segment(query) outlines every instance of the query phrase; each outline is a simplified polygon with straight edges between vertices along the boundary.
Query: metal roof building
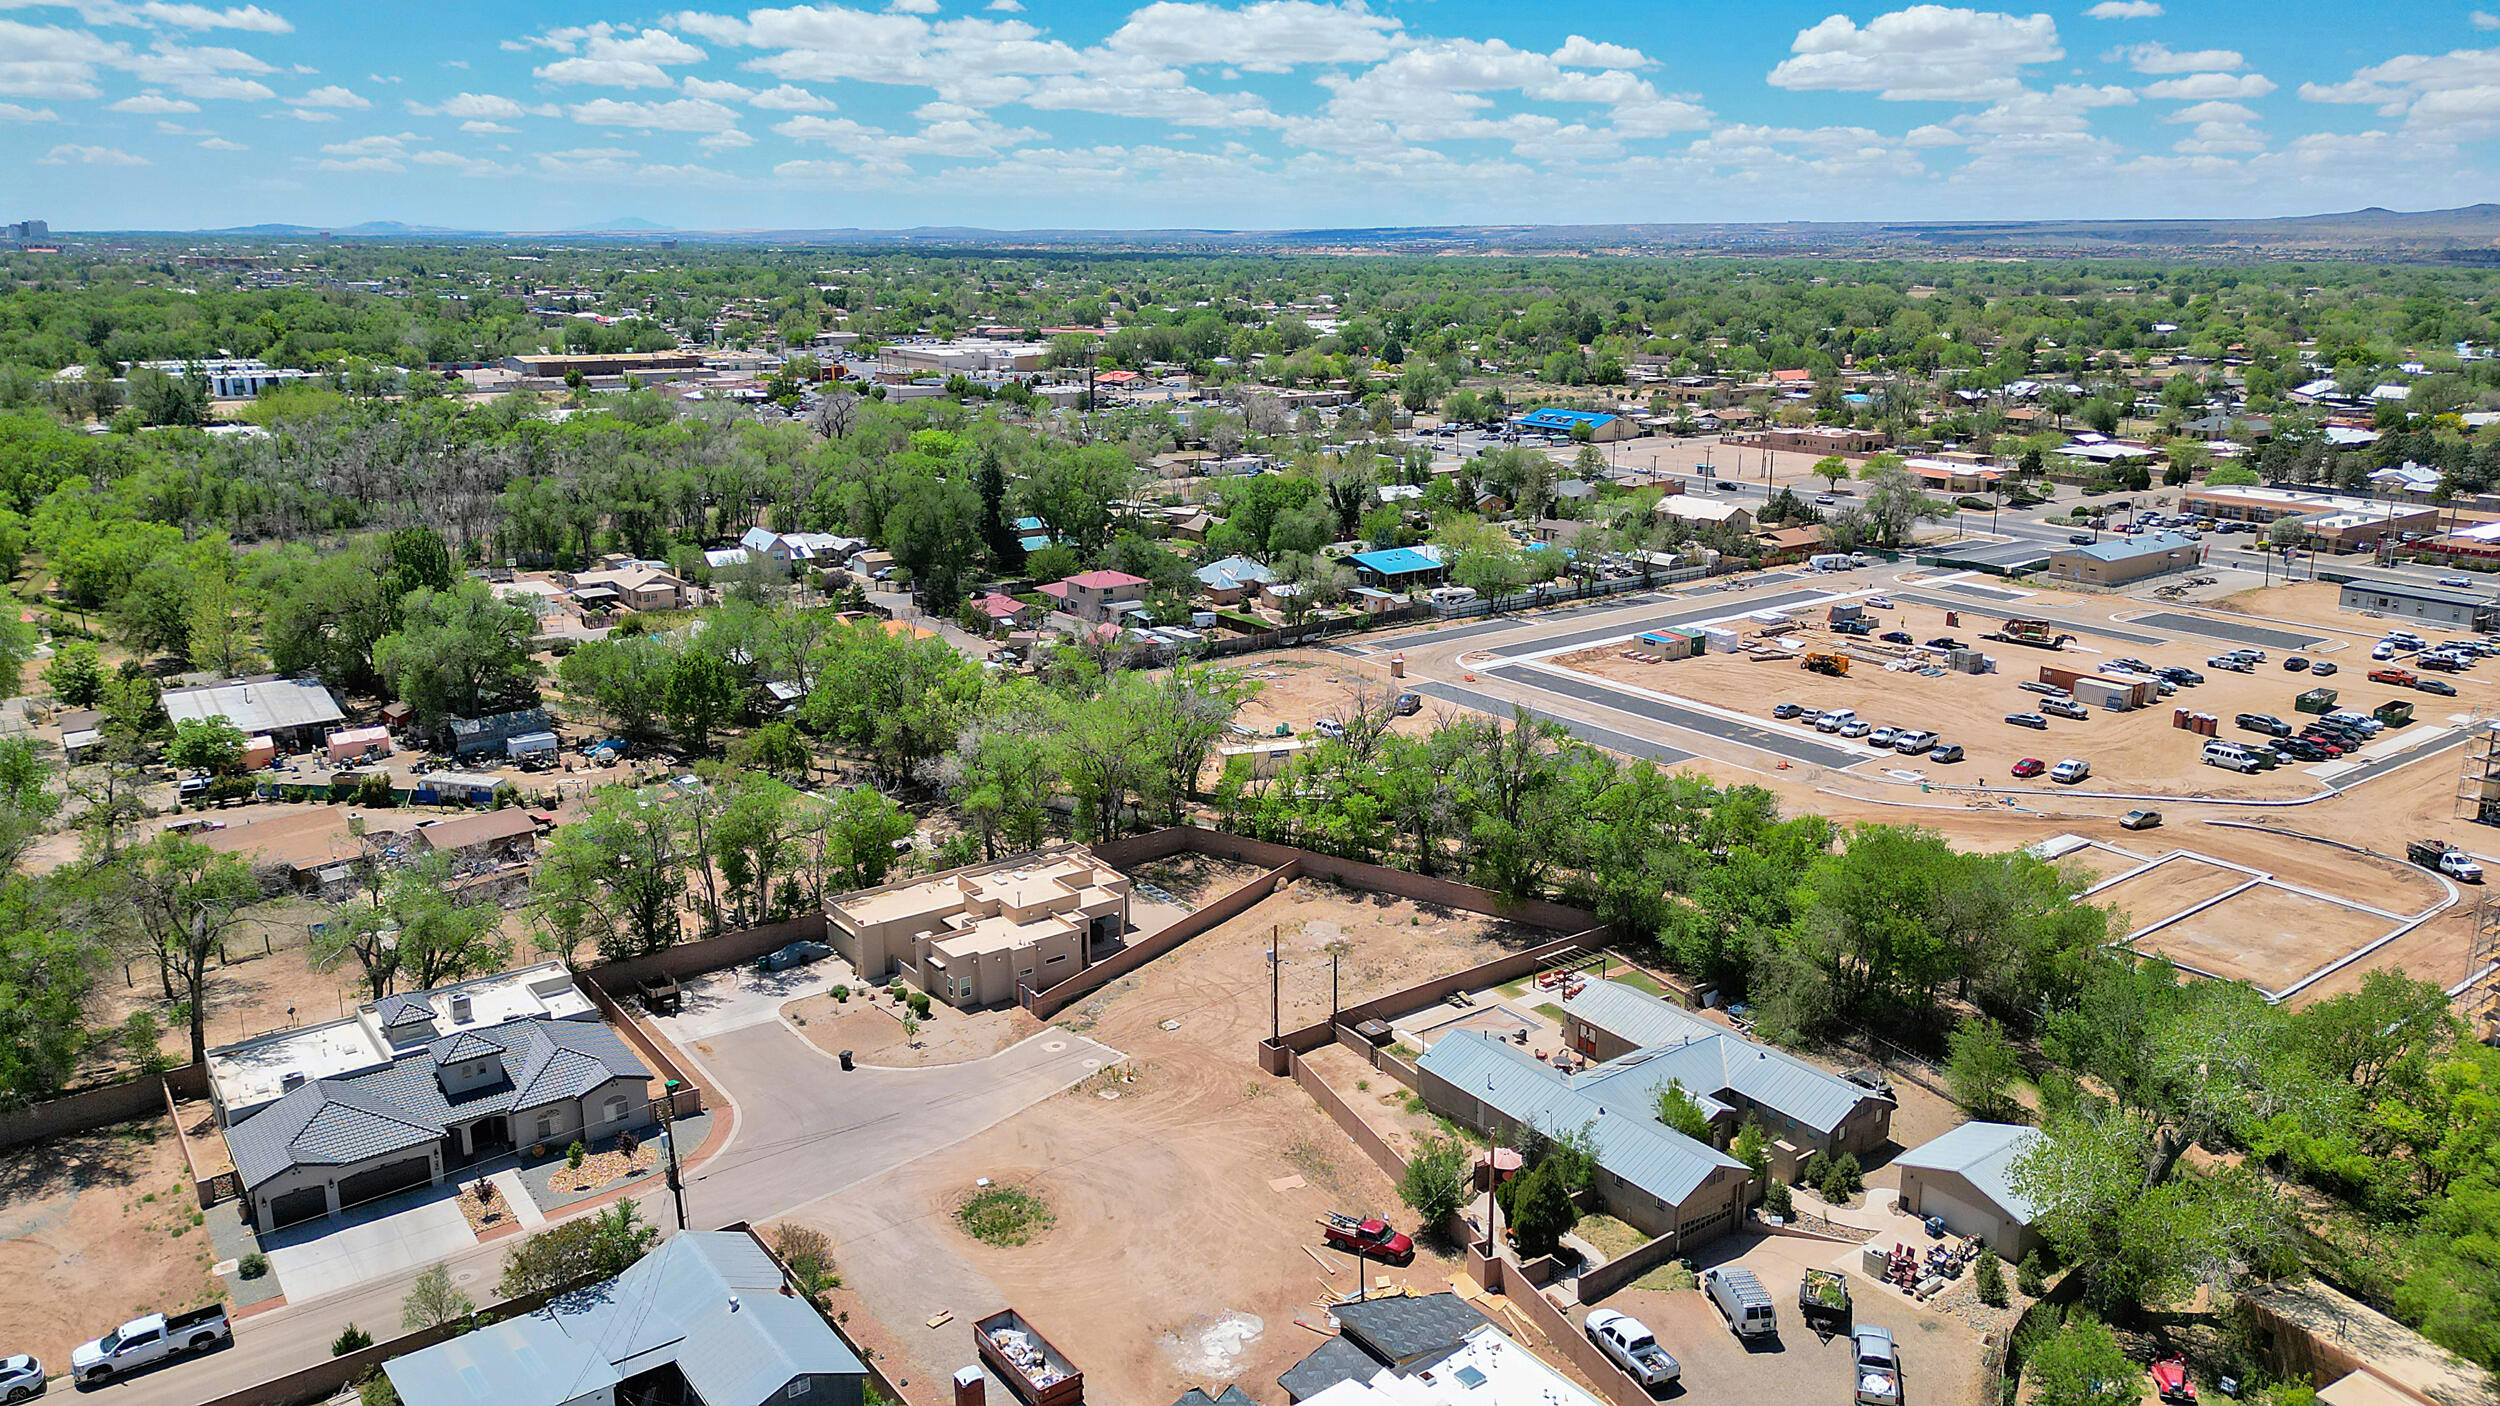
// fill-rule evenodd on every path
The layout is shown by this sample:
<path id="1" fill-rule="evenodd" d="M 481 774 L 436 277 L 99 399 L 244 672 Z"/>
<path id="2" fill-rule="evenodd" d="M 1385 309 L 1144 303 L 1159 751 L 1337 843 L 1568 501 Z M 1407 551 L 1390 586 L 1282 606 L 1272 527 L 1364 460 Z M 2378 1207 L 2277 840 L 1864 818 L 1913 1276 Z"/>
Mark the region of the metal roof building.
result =
<path id="1" fill-rule="evenodd" d="M 1901 1204 L 1912 1213 L 1937 1218 L 1959 1234 L 1977 1236 L 1993 1244 L 2004 1257 L 2017 1259 L 2038 1241 L 2031 1227 L 2038 1208 L 2032 1198 L 2016 1186 L 2012 1169 L 2043 1136 L 2036 1127 L 1970 1121 L 1895 1158 L 1902 1175 Z"/>
<path id="2" fill-rule="evenodd" d="M 225 720 L 248 735 L 269 734 L 294 751 L 323 740 L 328 730 L 345 719 L 344 713 L 326 687 L 316 679 L 285 679 L 272 675 L 204 686 L 166 690 L 162 700 L 170 721 L 178 725 L 185 721 Z"/>
<path id="3" fill-rule="evenodd" d="M 768 1401 L 803 1398 L 831 1406 L 859 1406 L 866 1368 L 806 1299 L 786 1293 L 783 1272 L 750 1233 L 681 1232 L 611 1281 L 560 1297 L 543 1309 L 393 1360 L 383 1368 L 405 1406 L 562 1406 L 586 1400 L 611 1401 L 636 1393 L 715 1406 L 761 1406 Z"/>

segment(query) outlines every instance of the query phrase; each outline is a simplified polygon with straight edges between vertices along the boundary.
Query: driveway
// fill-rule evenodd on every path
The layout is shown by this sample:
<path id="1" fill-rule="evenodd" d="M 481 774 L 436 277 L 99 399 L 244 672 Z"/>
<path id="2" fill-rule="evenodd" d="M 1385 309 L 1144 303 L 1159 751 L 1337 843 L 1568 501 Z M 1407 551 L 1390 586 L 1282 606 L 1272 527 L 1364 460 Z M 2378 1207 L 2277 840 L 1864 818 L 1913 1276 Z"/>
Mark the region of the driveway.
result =
<path id="1" fill-rule="evenodd" d="M 382 1199 L 336 1217 L 305 1223 L 262 1237 L 263 1246 L 290 1305 L 341 1292 L 370 1280 L 413 1273 L 477 1243 L 457 1203 L 457 1181 Z"/>
<path id="2" fill-rule="evenodd" d="M 680 1044 L 739 1109 L 738 1127 L 729 1144 L 689 1178 L 688 1199 L 695 1218 L 712 1225 L 743 1218 L 760 1224 L 978 1133 L 1126 1057 L 1119 1050 L 1053 1027 L 985 1059 L 921 1068 L 862 1067 L 849 1071 L 778 1020 L 764 1020 Z"/>
<path id="3" fill-rule="evenodd" d="M 709 1036 L 774 1021 L 783 1003 L 822 993 L 836 983 L 860 984 L 849 968 L 839 957 L 829 957 L 778 973 L 764 973 L 747 964 L 693 977 L 681 984 L 682 1002 L 678 1015 L 656 1018 L 655 1023 L 683 1048 Z"/>
<path id="4" fill-rule="evenodd" d="M 1683 1368 L 1679 1393 L 1698 1401 L 1797 1400 L 1846 1403 L 1854 1392 L 1854 1353 L 1845 1333 L 1825 1341 L 1803 1326 L 1796 1307 L 1797 1285 L 1808 1267 L 1841 1269 L 1852 1293 L 1855 1324 L 1890 1329 L 1901 1352 L 1904 1406 L 1984 1406 L 1989 1397 L 1982 1375 L 1983 1334 L 1958 1318 L 1918 1305 L 1857 1272 L 1858 1248 L 1816 1240 L 1736 1233 L 1701 1248 L 1694 1257 L 1703 1267 L 1730 1264 L 1752 1269 L 1774 1302 L 1780 1331 L 1773 1337 L 1746 1342 L 1735 1337 L 1711 1301 L 1697 1289 L 1663 1293 L 1626 1288 L 1599 1305 L 1630 1314 L 1647 1326 Z M 1585 1311 L 1574 1309 L 1574 1324 L 1584 1320 Z"/>

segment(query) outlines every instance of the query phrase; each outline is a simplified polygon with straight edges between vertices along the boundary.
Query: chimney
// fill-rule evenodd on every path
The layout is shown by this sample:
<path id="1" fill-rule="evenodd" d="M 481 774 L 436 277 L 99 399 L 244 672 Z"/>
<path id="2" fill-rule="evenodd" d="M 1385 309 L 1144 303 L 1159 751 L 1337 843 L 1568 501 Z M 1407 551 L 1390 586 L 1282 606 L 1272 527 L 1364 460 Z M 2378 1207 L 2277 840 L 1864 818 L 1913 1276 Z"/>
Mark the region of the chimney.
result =
<path id="1" fill-rule="evenodd" d="M 451 1018 L 454 1023 L 467 1023 L 471 1017 L 472 1007 L 471 998 L 466 994 L 452 994 L 449 1003 Z"/>
<path id="2" fill-rule="evenodd" d="M 954 1406 L 985 1406 L 986 1381 L 978 1365 L 968 1365 L 959 1369 L 954 1375 Z"/>
<path id="3" fill-rule="evenodd" d="M 740 1310 L 740 1300 L 737 1295 L 733 1294 L 727 1297 L 727 1305 L 728 1311 L 734 1314 Z"/>

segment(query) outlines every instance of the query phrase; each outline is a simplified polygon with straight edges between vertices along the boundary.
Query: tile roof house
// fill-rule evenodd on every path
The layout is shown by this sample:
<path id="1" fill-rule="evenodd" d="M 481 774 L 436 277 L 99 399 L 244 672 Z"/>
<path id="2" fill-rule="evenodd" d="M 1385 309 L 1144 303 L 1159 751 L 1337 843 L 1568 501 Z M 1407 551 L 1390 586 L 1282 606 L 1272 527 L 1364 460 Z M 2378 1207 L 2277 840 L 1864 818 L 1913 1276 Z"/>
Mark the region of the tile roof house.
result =
<path id="1" fill-rule="evenodd" d="M 1063 609 L 1083 620 L 1094 622 L 1113 622 L 1129 608 L 1141 604 L 1149 582 L 1142 578 L 1113 570 L 1102 569 L 1080 573 L 1040 587 L 1042 594 L 1060 602 Z"/>
<path id="2" fill-rule="evenodd" d="M 210 1051 L 211 1092 L 252 1219 L 264 1230 L 317 1217 L 406 1189 L 438 1182 L 453 1169 L 518 1146 L 578 1138 L 588 1143 L 652 1122 L 648 1068 L 597 1015 L 557 963 L 496 977 L 382 998 L 345 1020 L 300 1027 Z"/>
<path id="3" fill-rule="evenodd" d="M 1030 627 L 1040 614 L 1038 608 L 1001 592 L 992 592 L 975 599 L 972 603 L 973 607 L 989 620 L 993 628 L 1003 631 Z"/>
<path id="4" fill-rule="evenodd" d="M 807 1300 L 793 1293 L 784 1272 L 749 1231 L 693 1231 L 671 1238 L 611 1281 L 560 1296 L 543 1308 L 392 1360 L 382 1369 L 405 1406 L 576 1406 L 581 1403 L 664 1401 L 687 1406 L 763 1406 L 770 1402 L 805 1401 L 811 1406 L 860 1406 L 866 1366 Z"/>

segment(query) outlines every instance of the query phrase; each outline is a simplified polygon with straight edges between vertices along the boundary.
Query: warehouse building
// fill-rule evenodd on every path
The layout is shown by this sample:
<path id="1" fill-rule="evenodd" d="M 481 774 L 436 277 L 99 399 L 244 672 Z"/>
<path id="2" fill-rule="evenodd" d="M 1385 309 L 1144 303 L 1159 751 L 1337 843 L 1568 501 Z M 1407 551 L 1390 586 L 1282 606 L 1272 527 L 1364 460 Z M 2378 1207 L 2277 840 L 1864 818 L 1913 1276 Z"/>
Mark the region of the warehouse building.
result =
<path id="1" fill-rule="evenodd" d="M 2152 532 L 2130 537 L 2115 537 L 2088 545 L 2065 547 L 2051 551 L 2047 575 L 2053 579 L 2094 586 L 2117 587 L 2171 572 L 2193 569 L 2203 561 L 2200 544 L 2182 535 L 2166 532 Z"/>
<path id="2" fill-rule="evenodd" d="M 271 674 L 226 683 L 166 690 L 161 699 L 171 723 L 224 719 L 249 737 L 268 736 L 287 752 L 311 751 L 322 746 L 331 730 L 346 717 L 331 693 L 316 679 L 287 679 Z"/>

